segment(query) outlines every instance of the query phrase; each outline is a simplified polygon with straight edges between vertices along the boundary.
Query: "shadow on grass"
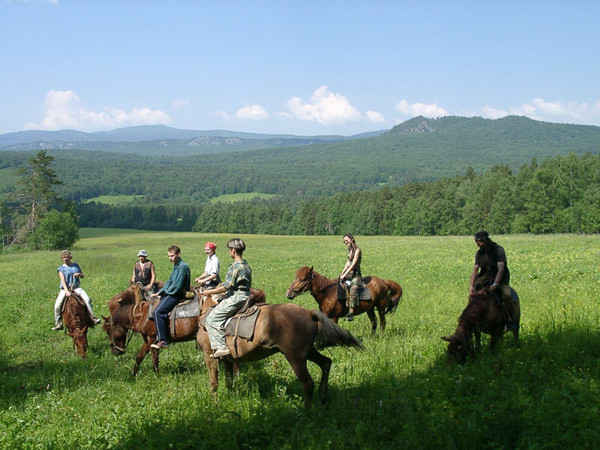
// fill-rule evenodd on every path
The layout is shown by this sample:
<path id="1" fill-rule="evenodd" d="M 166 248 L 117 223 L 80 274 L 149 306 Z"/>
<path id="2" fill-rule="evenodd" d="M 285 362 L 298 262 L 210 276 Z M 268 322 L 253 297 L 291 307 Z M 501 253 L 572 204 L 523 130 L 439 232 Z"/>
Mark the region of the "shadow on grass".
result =
<path id="1" fill-rule="evenodd" d="M 316 395 L 313 409 L 306 411 L 301 408 L 301 389 L 297 380 L 288 384 L 288 400 L 276 396 L 276 390 L 265 388 L 274 378 L 261 379 L 261 404 L 250 411 L 229 411 L 217 405 L 209 411 L 189 404 L 188 413 L 179 419 L 166 422 L 158 420 L 131 429 L 131 434 L 121 445 L 126 448 L 177 446 L 181 448 L 204 447 L 237 448 L 403 448 L 409 446 L 433 448 L 597 447 L 600 443 L 600 426 L 597 422 L 600 369 L 600 337 L 585 331 L 566 330 L 546 335 L 525 337 L 518 348 L 506 342 L 494 356 L 487 352 L 487 344 L 480 357 L 461 366 L 448 364 L 445 359 L 444 346 L 440 344 L 440 355 L 427 370 L 400 376 L 380 372 L 374 366 L 357 386 L 330 385 L 330 402 L 321 406 Z M 262 378 L 262 371 L 253 375 Z"/>
<path id="2" fill-rule="evenodd" d="M 242 365 L 242 383 L 236 383 L 232 394 L 220 389 L 220 402 L 215 404 L 199 397 L 177 410 L 159 411 L 121 419 L 124 431 L 111 445 L 121 448 L 165 448 L 173 444 L 180 448 L 394 448 L 403 447 L 434 448 L 597 447 L 600 443 L 600 426 L 597 421 L 600 378 L 600 336 L 583 329 L 562 329 L 542 335 L 523 335 L 520 347 L 513 347 L 507 338 L 496 354 L 489 355 L 487 338 L 479 357 L 461 366 L 446 364 L 444 343 L 440 340 L 439 355 L 423 370 L 395 372 L 391 366 L 368 362 L 369 354 L 355 360 L 363 361 L 351 378 L 351 385 L 330 384 L 330 402 L 321 405 L 315 392 L 314 407 L 307 411 L 302 409 L 302 389 L 295 377 L 278 377 L 259 363 Z M 59 379 L 61 389 L 74 389 L 99 380 L 121 380 L 126 368 L 115 369 L 104 360 L 112 357 L 107 349 L 84 362 L 75 358 L 63 362 L 47 363 L 40 361 L 13 366 L 0 359 L 0 371 L 4 384 L 0 401 L 5 406 L 14 402 L 24 402 L 30 393 L 45 389 L 45 379 Z M 184 372 L 205 371 L 200 365 L 189 363 Z M 258 391 L 259 395 L 246 402 L 246 389 Z M 128 349 L 127 374 L 134 350 Z M 274 368 L 278 374 L 277 364 L 288 365 L 284 359 L 278 358 Z M 168 366 L 178 374 L 179 361 Z M 333 374 L 337 366 L 334 357 Z M 222 373 L 219 382 L 225 384 Z"/>

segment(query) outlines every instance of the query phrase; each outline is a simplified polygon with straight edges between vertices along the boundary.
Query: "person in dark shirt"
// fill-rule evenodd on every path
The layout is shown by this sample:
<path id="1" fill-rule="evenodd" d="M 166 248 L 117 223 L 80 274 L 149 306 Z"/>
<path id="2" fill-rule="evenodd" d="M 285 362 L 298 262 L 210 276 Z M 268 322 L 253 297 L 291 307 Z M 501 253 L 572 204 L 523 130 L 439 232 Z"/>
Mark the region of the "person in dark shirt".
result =
<path id="1" fill-rule="evenodd" d="M 191 277 L 189 265 L 181 259 L 180 250 L 178 246 L 173 245 L 168 248 L 168 256 L 170 261 L 174 264 L 172 273 L 162 289 L 151 296 L 153 297 L 161 297 L 160 303 L 156 308 L 154 313 L 157 331 L 157 340 L 150 346 L 157 349 L 163 349 L 168 347 L 169 327 L 169 314 L 175 307 L 179 303 L 185 299 L 186 294 L 190 289 Z"/>
<path id="2" fill-rule="evenodd" d="M 137 255 L 139 259 L 134 265 L 131 281 L 131 283 L 140 283 L 143 287 L 145 291 L 150 291 L 154 292 L 156 288 L 155 281 L 156 283 L 155 268 L 153 262 L 147 258 L 147 252 L 144 250 L 140 250 Z"/>
<path id="3" fill-rule="evenodd" d="M 513 301 L 510 288 L 510 273 L 504 248 L 491 240 L 487 231 L 479 231 L 474 236 L 475 242 L 478 247 L 475 257 L 475 261 L 472 273 L 470 278 L 469 293 L 472 294 L 475 290 L 486 287 L 499 298 L 502 304 L 505 315 L 507 319 L 507 328 L 512 331 L 517 327 L 514 321 Z"/>

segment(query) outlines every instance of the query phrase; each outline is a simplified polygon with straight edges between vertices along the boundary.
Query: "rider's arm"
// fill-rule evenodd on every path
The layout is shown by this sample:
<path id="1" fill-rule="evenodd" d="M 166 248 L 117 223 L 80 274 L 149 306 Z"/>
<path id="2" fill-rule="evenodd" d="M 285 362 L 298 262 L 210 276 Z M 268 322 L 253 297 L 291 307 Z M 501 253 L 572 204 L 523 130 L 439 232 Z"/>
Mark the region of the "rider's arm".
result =
<path id="1" fill-rule="evenodd" d="M 472 293 L 474 286 L 475 278 L 476 280 L 477 276 L 479 269 L 479 265 L 475 263 L 470 279 L 469 292 Z"/>
<path id="2" fill-rule="evenodd" d="M 498 261 L 498 271 L 494 280 L 494 284 L 497 285 L 499 285 L 501 280 L 502 280 L 504 272 L 505 272 L 506 263 L 504 262 Z"/>
<path id="3" fill-rule="evenodd" d="M 66 296 L 70 296 L 70 292 L 68 287 L 66 281 L 64 274 L 60 271 L 58 272 L 62 287 L 66 294 Z"/>
<path id="4" fill-rule="evenodd" d="M 354 268 L 358 261 L 360 256 L 361 252 L 360 248 L 357 248 L 355 252 L 354 257 L 352 261 L 347 261 L 345 268 L 342 274 L 342 278 L 345 278 L 350 271 Z"/>
<path id="5" fill-rule="evenodd" d="M 150 266 L 151 270 L 151 279 L 149 283 L 149 286 L 154 286 L 156 280 L 155 269 L 153 262 Z"/>

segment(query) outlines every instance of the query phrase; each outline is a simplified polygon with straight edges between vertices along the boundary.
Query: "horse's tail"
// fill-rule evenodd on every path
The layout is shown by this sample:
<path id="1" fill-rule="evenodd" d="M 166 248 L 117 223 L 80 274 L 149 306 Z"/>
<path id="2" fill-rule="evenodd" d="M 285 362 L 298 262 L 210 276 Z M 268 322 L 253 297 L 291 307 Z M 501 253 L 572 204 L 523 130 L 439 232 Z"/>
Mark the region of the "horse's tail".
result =
<path id="1" fill-rule="evenodd" d="M 313 312 L 313 320 L 318 323 L 317 334 L 315 341 L 315 347 L 322 348 L 341 345 L 340 346 L 354 347 L 362 350 L 364 348 L 360 342 L 348 331 L 342 328 L 324 314 L 315 310 Z"/>
<path id="2" fill-rule="evenodd" d="M 393 314 L 396 310 L 398 308 L 399 302 L 403 292 L 402 287 L 396 282 L 391 280 L 384 279 L 382 280 L 387 287 L 388 291 L 388 296 L 387 303 L 386 314 Z"/>

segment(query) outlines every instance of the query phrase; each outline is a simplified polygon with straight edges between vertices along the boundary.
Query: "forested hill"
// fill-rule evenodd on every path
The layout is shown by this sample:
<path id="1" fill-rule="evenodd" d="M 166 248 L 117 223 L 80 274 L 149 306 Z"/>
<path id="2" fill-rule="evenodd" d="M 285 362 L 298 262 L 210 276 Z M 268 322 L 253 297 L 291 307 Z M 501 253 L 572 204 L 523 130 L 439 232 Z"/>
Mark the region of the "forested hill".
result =
<path id="1" fill-rule="evenodd" d="M 202 203 L 221 194 L 257 192 L 301 197 L 371 189 L 384 185 L 394 186 L 414 181 L 430 181 L 465 173 L 467 166 L 480 173 L 496 165 L 505 165 L 515 169 L 535 158 L 539 160 L 558 154 L 596 152 L 600 149 L 600 127 L 545 123 L 521 117 L 510 117 L 494 120 L 478 118 L 447 117 L 433 120 L 419 117 L 403 123 L 378 136 L 348 141 L 199 156 L 176 157 L 172 156 L 146 157 L 138 155 L 70 150 L 48 150 L 55 159 L 55 166 L 60 179 L 67 181 L 60 188 L 62 196 L 79 201 L 102 195 L 143 195 L 147 203 Z M 0 192 L 11 189 L 10 181 L 16 167 L 22 166 L 35 152 L 4 152 L 0 156 Z"/>

